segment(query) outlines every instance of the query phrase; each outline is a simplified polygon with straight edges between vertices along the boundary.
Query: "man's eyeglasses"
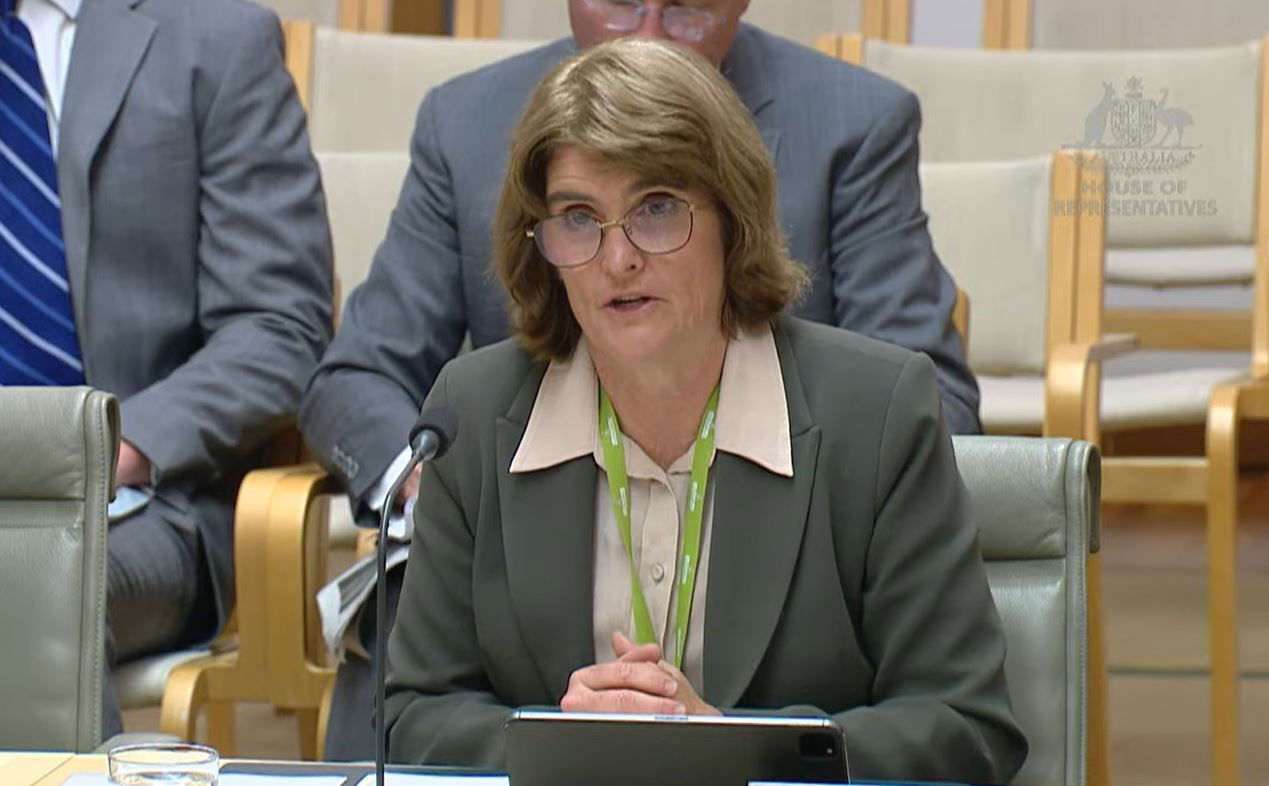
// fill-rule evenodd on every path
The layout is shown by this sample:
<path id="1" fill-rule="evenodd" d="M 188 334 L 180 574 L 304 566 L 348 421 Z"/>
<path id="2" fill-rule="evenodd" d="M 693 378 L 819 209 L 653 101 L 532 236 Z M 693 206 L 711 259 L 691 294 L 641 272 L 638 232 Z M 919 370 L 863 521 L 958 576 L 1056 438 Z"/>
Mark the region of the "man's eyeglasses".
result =
<path id="1" fill-rule="evenodd" d="M 526 236 L 533 238 L 538 249 L 548 262 L 560 268 L 581 266 L 589 262 L 599 253 L 605 230 L 620 225 L 630 243 L 644 253 L 657 255 L 671 253 L 684 247 L 690 240 L 693 227 L 693 205 L 676 197 L 658 196 L 641 203 L 621 218 L 603 222 L 584 210 L 574 209 L 542 219 L 530 229 L 525 230 Z"/>
<path id="2" fill-rule="evenodd" d="M 661 24 L 667 35 L 676 40 L 688 43 L 698 43 L 723 22 L 724 18 L 719 14 L 696 7 L 676 5 L 662 5 L 660 9 Z M 625 33 L 639 29 L 650 10 L 647 4 L 641 0 L 586 0 L 587 6 L 607 17 L 607 27 L 612 30 Z"/>

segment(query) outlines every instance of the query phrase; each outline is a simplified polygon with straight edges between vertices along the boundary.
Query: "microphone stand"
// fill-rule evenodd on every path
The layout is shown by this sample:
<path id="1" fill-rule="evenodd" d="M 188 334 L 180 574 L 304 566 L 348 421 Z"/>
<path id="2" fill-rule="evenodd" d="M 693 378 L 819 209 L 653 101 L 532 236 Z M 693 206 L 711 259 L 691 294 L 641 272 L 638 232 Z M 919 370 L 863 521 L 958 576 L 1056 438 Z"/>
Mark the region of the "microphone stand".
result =
<path id="1" fill-rule="evenodd" d="M 388 491 L 381 510 L 377 548 L 376 623 L 374 669 L 376 689 L 375 717 L 376 723 L 375 779 L 376 786 L 384 786 L 387 742 L 387 733 L 385 723 L 385 710 L 387 598 L 386 568 L 389 522 L 397 494 L 415 467 L 421 463 L 429 461 L 437 455 L 442 444 L 435 430 L 426 427 L 418 436 L 418 442 L 407 464 Z"/>

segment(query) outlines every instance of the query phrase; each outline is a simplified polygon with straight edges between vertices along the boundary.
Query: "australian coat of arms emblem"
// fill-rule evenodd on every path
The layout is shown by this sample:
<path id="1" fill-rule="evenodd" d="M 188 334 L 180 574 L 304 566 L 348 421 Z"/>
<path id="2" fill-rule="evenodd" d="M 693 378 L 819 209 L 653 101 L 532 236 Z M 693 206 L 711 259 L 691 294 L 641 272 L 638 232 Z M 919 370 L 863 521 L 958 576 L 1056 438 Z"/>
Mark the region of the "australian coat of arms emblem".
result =
<path id="1" fill-rule="evenodd" d="M 1103 97 L 1086 116 L 1083 137 L 1078 147 L 1101 150 L 1109 168 L 1125 176 L 1140 174 L 1165 174 L 1180 171 L 1193 161 L 1199 146 L 1185 144 L 1186 130 L 1194 125 L 1194 119 L 1185 108 L 1169 104 L 1169 92 L 1167 88 L 1160 89 L 1155 97 L 1146 96 L 1144 81 L 1135 76 L 1125 81 L 1123 96 L 1119 96 L 1111 82 L 1103 82 Z"/>

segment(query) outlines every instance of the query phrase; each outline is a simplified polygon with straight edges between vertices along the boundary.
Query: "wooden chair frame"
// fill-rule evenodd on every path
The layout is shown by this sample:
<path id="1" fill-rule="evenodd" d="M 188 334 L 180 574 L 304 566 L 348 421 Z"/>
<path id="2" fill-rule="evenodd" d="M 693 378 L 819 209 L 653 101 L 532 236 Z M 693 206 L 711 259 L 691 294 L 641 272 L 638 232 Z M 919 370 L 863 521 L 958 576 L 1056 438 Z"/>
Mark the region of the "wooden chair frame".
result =
<path id="1" fill-rule="evenodd" d="M 295 83 L 299 99 L 306 111 L 310 110 L 312 97 L 317 25 L 308 20 L 293 20 L 282 22 L 285 45 L 285 64 Z"/>
<path id="2" fill-rule="evenodd" d="M 501 34 L 501 12 L 502 0 L 453 0 L 453 25 L 452 36 L 458 38 L 498 38 Z"/>
<path id="3" fill-rule="evenodd" d="M 391 20 L 392 0 L 340 0 L 339 17 L 339 29 L 369 32 L 389 32 L 391 28 Z"/>
<path id="4" fill-rule="evenodd" d="M 983 49 L 1029 49 L 1031 30 L 1031 4 L 1029 0 L 984 0 Z"/>
<path id="5" fill-rule="evenodd" d="M 1269 36 L 1262 43 L 1256 183 L 1255 262 L 1253 272 L 1253 304 L 1249 319 L 1250 341 L 1241 346 L 1252 351 L 1247 375 L 1212 390 L 1206 420 L 1205 455 L 1197 457 L 1109 457 L 1103 460 L 1103 499 L 1108 502 L 1149 502 L 1205 505 L 1208 572 L 1212 747 L 1212 783 L 1224 785 L 1239 783 L 1239 688 L 1240 678 L 1237 618 L 1237 548 L 1239 453 L 1239 429 L 1244 422 L 1269 420 Z"/>

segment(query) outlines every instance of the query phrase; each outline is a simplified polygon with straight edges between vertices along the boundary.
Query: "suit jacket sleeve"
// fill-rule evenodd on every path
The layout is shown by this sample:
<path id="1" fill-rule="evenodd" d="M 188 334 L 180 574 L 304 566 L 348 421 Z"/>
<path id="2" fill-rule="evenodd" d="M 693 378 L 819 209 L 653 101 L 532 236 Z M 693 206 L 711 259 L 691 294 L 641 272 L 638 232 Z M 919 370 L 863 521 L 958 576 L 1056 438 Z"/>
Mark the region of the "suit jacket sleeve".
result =
<path id="1" fill-rule="evenodd" d="M 319 176 L 309 147 L 304 113 L 283 62 L 281 29 L 272 13 L 245 7 L 242 13 L 223 23 L 232 29 L 196 37 L 194 103 L 201 176 L 197 198 L 202 222 L 195 263 L 198 267 L 197 316 L 206 343 L 174 372 L 123 401 L 123 437 L 138 447 L 150 460 L 159 479 L 192 473 L 214 478 L 226 457 L 253 448 L 295 413 L 304 385 L 331 334 L 331 249 Z"/>
<path id="2" fill-rule="evenodd" d="M 1025 761 L 1028 744 L 1014 721 L 1004 677 L 1005 638 L 992 600 L 950 439 L 941 420 L 930 361 L 918 356 L 907 361 L 896 384 L 886 416 L 880 448 L 875 523 L 865 562 L 861 643 L 875 670 L 870 704 L 833 715 L 844 730 L 852 779 L 1006 783 Z M 784 715 L 825 714 L 818 707 L 783 707 Z"/>
<path id="3" fill-rule="evenodd" d="M 338 333 L 314 377 L 301 410 L 301 431 L 321 459 L 343 479 L 358 504 L 403 446 L 418 409 L 445 362 L 458 353 L 467 324 L 462 284 L 462 269 L 450 176 L 438 136 L 439 92 L 433 91 L 421 105 L 411 148 L 411 165 L 385 238 L 376 254 L 368 279 L 352 293 L 346 305 Z M 348 408 L 356 404 L 357 417 L 348 417 Z"/>
<path id="4" fill-rule="evenodd" d="M 962 342 L 950 319 L 957 293 L 954 283 L 934 252 L 920 198 L 918 136 L 921 112 L 914 96 L 904 90 L 899 100 L 887 102 L 852 157 L 834 173 L 830 235 L 830 254 L 837 321 L 842 327 L 929 355 L 937 367 L 939 387 L 948 426 L 953 433 L 980 433 L 981 427 L 978 416 L 979 393 Z"/>
<path id="5" fill-rule="evenodd" d="M 415 510 L 415 528 L 395 624 L 388 645 L 389 670 L 385 709 L 390 757 L 393 761 L 500 765 L 504 760 L 501 728 L 512 710 L 500 703 L 483 667 L 483 657 L 476 628 L 472 594 L 475 535 L 458 499 L 453 452 L 424 471 Z M 442 373 L 429 399 L 447 400 L 445 377 Z"/>

